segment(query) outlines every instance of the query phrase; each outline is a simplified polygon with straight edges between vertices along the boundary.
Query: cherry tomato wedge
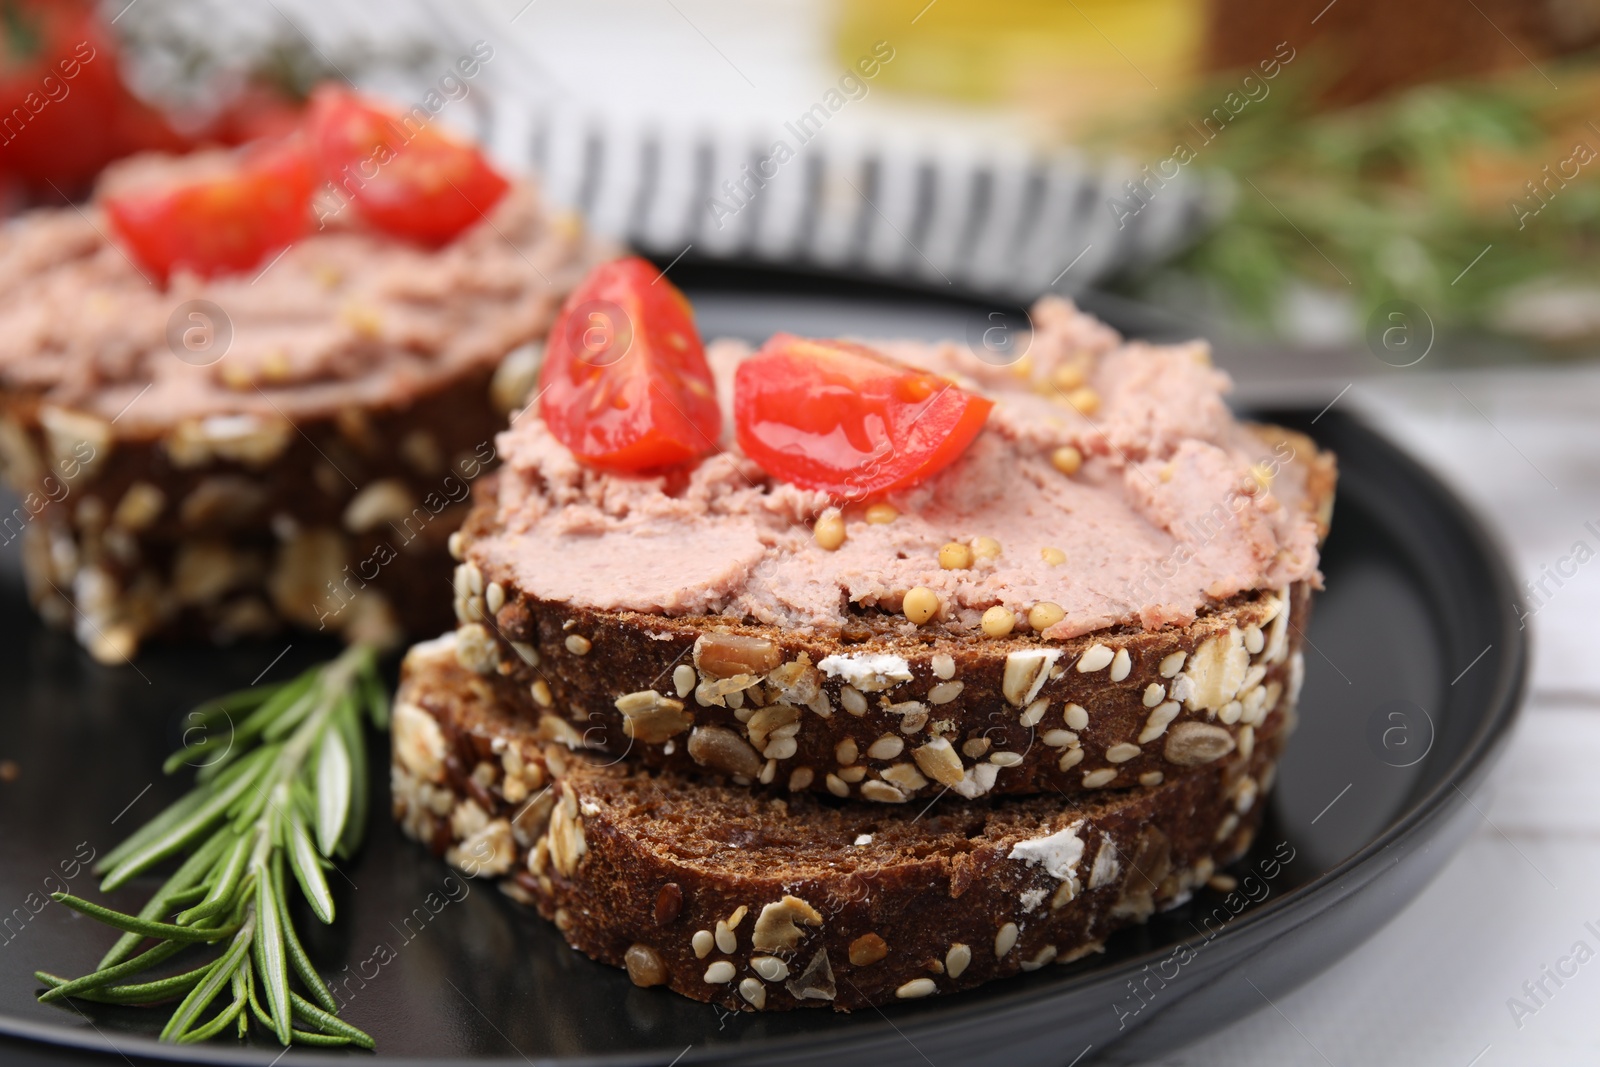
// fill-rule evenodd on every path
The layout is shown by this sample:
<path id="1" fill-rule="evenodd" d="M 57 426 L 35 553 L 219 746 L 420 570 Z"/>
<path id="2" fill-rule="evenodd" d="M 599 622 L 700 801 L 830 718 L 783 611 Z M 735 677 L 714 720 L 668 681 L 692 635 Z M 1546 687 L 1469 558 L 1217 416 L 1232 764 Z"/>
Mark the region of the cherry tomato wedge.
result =
<path id="1" fill-rule="evenodd" d="M 944 377 L 897 363 L 867 346 L 838 340 L 812 340 L 779 333 L 739 366 L 735 379 L 734 418 L 739 447 L 773 477 L 803 487 L 851 498 L 866 498 L 915 484 L 946 467 L 970 445 L 986 421 L 993 402 L 962 390 Z"/>
<path id="2" fill-rule="evenodd" d="M 108 194 L 102 202 L 112 228 L 139 263 L 164 280 L 175 269 L 185 268 L 207 277 L 248 270 L 301 236 L 308 226 L 310 198 L 316 181 L 315 171 L 299 137 L 245 149 L 216 172 L 156 188 L 137 187 Z"/>
<path id="3" fill-rule="evenodd" d="M 568 297 L 550 332 L 540 378 L 540 412 L 552 433 L 581 459 L 591 464 L 617 470 L 638 471 L 681 463 L 716 448 L 722 420 L 711 374 L 687 299 L 644 259 L 630 257 L 596 266 Z"/>
<path id="4" fill-rule="evenodd" d="M 480 150 L 445 133 L 438 125 L 395 113 L 340 86 L 324 85 L 313 94 L 308 113 L 308 131 L 325 177 L 353 201 L 357 212 L 374 226 L 388 233 L 427 244 L 444 244 L 487 215 L 507 191 L 509 184 L 489 163 Z"/>

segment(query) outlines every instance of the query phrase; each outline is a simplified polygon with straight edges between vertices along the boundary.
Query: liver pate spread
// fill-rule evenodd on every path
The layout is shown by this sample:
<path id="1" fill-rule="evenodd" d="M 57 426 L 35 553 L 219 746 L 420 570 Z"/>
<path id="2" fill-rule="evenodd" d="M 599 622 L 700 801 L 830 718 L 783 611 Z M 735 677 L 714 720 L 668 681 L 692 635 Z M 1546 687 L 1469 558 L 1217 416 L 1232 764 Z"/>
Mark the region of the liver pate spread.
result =
<path id="1" fill-rule="evenodd" d="M 711 614 L 820 633 L 836 632 L 862 613 L 899 612 L 906 591 L 924 585 L 941 598 L 939 623 L 956 632 L 977 631 L 984 610 L 1003 604 L 1026 630 L 1028 608 L 1043 601 L 1058 604 L 1066 613 L 1042 635 L 1057 640 L 1123 624 L 1152 629 L 1189 623 L 1204 609 L 1241 593 L 1319 579 L 1317 522 L 1305 505 L 1310 456 L 1295 456 L 1295 444 L 1238 422 L 1222 400 L 1231 384 L 1200 343 L 1161 347 L 1128 341 L 1065 302 L 1050 298 L 1035 307 L 1031 348 L 1014 366 L 991 366 L 963 346 L 897 342 L 876 345 L 898 360 L 940 372 L 997 402 L 984 430 L 961 458 L 920 485 L 886 498 L 899 514 L 892 522 L 869 523 L 862 503 L 844 505 L 847 539 L 833 552 L 818 546 L 811 527 L 834 499 L 771 479 L 737 450 L 728 425 L 721 448 L 686 471 L 652 477 L 601 472 L 580 465 L 530 410 L 498 439 L 502 460 L 494 533 L 471 544 L 470 557 L 529 596 L 593 608 L 675 615 Z M 939 547 L 993 537 L 1002 549 L 961 569 L 941 569 Z M 749 349 L 721 341 L 707 351 L 729 412 L 734 368 Z M 1051 460 L 1067 446 L 1079 450 L 1082 466 L 1069 476 Z M 903 617 L 888 625 L 914 630 Z"/>
<path id="2" fill-rule="evenodd" d="M 6 391 L 38 394 L 45 403 L 115 419 L 118 437 L 149 438 L 186 419 L 248 414 L 276 421 L 331 414 L 345 408 L 396 406 L 464 375 L 492 366 L 517 345 L 543 336 L 563 297 L 595 257 L 576 224 L 545 214 L 532 187 L 517 182 L 485 220 L 440 249 L 414 245 L 357 226 L 350 210 L 335 215 L 281 255 L 248 273 L 207 280 L 180 271 L 164 288 L 149 281 L 109 236 L 109 225 L 96 207 L 39 211 L 9 224 L 0 235 L 0 382 Z M 108 172 L 101 188 L 194 174 L 216 164 L 209 154 L 184 157 L 139 156 Z M 207 332 L 218 324 L 189 316 L 183 304 L 204 300 L 222 309 L 232 333 L 224 357 L 213 361 Z M 191 331 L 185 359 L 174 354 L 169 334 Z"/>

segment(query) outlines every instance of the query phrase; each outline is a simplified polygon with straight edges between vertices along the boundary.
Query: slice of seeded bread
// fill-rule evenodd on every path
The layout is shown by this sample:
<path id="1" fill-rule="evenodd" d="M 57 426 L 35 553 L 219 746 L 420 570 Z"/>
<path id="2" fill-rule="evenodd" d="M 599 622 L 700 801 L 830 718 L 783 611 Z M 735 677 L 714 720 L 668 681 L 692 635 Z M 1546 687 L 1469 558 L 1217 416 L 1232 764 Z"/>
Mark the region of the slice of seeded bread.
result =
<path id="1" fill-rule="evenodd" d="M 1256 828 L 1284 732 L 1265 733 L 1222 758 L 1160 786 L 1091 794 L 938 802 L 921 813 L 805 794 L 783 798 L 715 779 L 644 769 L 569 750 L 555 733 L 506 713 L 490 680 L 458 665 L 454 635 L 412 649 L 394 711 L 394 809 L 405 830 L 472 875 L 499 878 L 507 894 L 550 917 L 574 947 L 603 962 L 625 967 L 634 982 L 745 1010 L 832 1006 L 841 1011 L 953 991 L 1098 951 L 1108 934 L 1183 900 L 1217 868 L 1244 853 Z"/>
<path id="2" fill-rule="evenodd" d="M 582 746 L 658 769 L 719 773 L 738 783 L 892 803 L 923 802 L 947 790 L 964 797 L 1151 786 L 1225 757 L 1281 717 L 1300 685 L 1302 635 L 1312 594 L 1309 582 L 1240 594 L 1216 604 L 1188 626 L 1149 631 L 1127 626 L 1058 642 L 1021 632 L 998 638 L 926 625 L 907 635 L 896 617 L 864 612 L 854 633 L 806 634 L 719 616 L 674 616 L 584 608 L 519 589 L 509 574 L 484 572 L 470 550 L 474 541 L 496 532 L 493 476 L 480 485 L 476 505 L 450 546 L 456 557 L 457 652 L 463 665 L 495 681 L 503 706 Z M 1325 536 L 1334 492 L 1334 461 L 1300 434 L 1259 426 L 1263 439 L 1287 439 L 1306 460 L 1303 506 Z"/>
<path id="3" fill-rule="evenodd" d="M 151 636 L 227 641 L 274 632 L 286 623 L 386 645 L 435 631 L 449 616 L 449 591 L 440 577 L 447 538 L 465 517 L 468 487 L 495 459 L 492 430 L 500 416 L 491 401 L 494 367 L 483 365 L 386 406 L 350 407 L 288 423 L 229 416 L 182 425 L 163 438 L 117 435 L 107 419 L 41 405 L 0 385 L 0 478 L 23 498 L 13 514 L 0 517 L 0 545 L 20 536 L 30 599 L 48 623 L 68 628 L 101 663 L 122 664 Z"/>
<path id="4" fill-rule="evenodd" d="M 1301 642 L 1311 595 L 1307 584 L 1237 597 L 1179 630 L 1099 632 L 1064 642 L 1044 642 L 1030 635 L 975 639 L 926 628 L 913 636 L 881 635 L 850 644 L 712 617 L 675 617 L 583 609 L 526 596 L 500 583 L 487 584 L 474 563 L 457 568 L 457 654 L 462 665 L 492 681 L 502 705 L 571 743 L 655 768 L 720 773 L 735 781 L 891 803 L 922 802 L 948 790 L 958 795 L 1065 793 L 1154 784 L 1221 759 L 1284 716 L 1302 680 Z"/>

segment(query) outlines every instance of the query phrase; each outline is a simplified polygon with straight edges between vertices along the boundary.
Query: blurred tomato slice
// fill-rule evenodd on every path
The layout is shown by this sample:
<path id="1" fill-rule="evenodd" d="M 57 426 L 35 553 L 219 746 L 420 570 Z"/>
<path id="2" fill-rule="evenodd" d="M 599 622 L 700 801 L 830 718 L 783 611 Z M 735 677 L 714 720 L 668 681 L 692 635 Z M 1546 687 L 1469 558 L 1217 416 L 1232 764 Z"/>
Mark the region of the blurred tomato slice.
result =
<path id="1" fill-rule="evenodd" d="M 301 137 L 244 148 L 221 171 L 174 184 L 110 193 L 102 202 L 113 230 L 142 267 L 163 279 L 180 268 L 208 277 L 248 270 L 301 236 L 306 231 L 316 174 Z"/>
<path id="2" fill-rule="evenodd" d="M 352 199 L 358 213 L 376 227 L 394 235 L 429 244 L 444 244 L 487 215 L 507 191 L 510 183 L 495 170 L 476 146 L 458 140 L 429 123 L 402 116 L 341 86 L 325 85 L 313 93 L 308 116 L 308 132 L 325 177 Z"/>

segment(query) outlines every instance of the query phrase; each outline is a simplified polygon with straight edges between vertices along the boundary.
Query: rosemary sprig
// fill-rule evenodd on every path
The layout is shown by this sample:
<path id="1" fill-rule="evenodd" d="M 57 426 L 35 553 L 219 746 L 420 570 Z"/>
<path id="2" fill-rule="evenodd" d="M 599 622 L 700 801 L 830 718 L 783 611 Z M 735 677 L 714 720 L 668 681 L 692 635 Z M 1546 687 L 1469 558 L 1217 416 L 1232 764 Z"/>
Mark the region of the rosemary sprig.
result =
<path id="1" fill-rule="evenodd" d="M 1093 143 L 1146 163 L 1167 159 L 1181 141 L 1195 153 L 1192 169 L 1229 172 L 1238 180 L 1232 213 L 1172 264 L 1123 281 L 1124 288 L 1154 299 L 1194 292 L 1196 277 L 1246 321 L 1268 329 L 1280 320 L 1289 290 L 1307 282 L 1350 297 L 1359 318 L 1393 297 L 1416 301 L 1440 324 L 1495 327 L 1517 292 L 1552 281 L 1589 289 L 1600 286 L 1593 250 L 1600 236 L 1600 196 L 1587 163 L 1575 180 L 1574 145 L 1600 148 L 1584 108 L 1600 84 L 1596 72 L 1578 65 L 1552 72 L 1564 88 L 1556 95 L 1540 73 L 1517 70 L 1504 75 L 1414 87 L 1369 103 L 1334 110 L 1321 106 L 1319 93 L 1345 66 L 1318 62 L 1309 52 L 1223 128 L 1207 130 L 1200 125 L 1241 84 L 1238 73 L 1203 85 L 1168 111 L 1139 120 L 1120 115 Z"/>
<path id="2" fill-rule="evenodd" d="M 187 855 L 137 915 L 119 912 L 64 892 L 52 898 L 123 933 L 93 973 L 70 980 L 42 971 L 35 974 L 44 987 L 41 1002 L 73 997 L 96 1002 L 146 1005 L 179 1002 L 160 1036 L 165 1041 L 191 1043 L 229 1032 L 243 1038 L 252 1017 L 285 1044 L 374 1046 L 371 1036 L 337 1018 L 337 1003 L 308 958 L 290 916 L 285 867 L 320 922 L 332 923 L 336 907 L 323 870 L 359 847 L 365 823 L 366 757 L 362 737 L 363 715 L 381 728 L 387 726 L 388 699 L 370 649 L 357 647 L 284 683 L 241 690 L 202 705 L 187 720 L 206 728 L 204 737 L 173 754 L 163 769 L 169 774 L 186 765 L 200 765 L 195 787 L 105 855 L 95 866 L 106 892 L 174 857 Z M 224 945 L 221 956 L 167 977 L 129 983 L 130 979 L 199 945 Z"/>

